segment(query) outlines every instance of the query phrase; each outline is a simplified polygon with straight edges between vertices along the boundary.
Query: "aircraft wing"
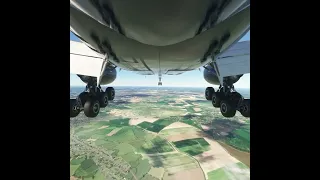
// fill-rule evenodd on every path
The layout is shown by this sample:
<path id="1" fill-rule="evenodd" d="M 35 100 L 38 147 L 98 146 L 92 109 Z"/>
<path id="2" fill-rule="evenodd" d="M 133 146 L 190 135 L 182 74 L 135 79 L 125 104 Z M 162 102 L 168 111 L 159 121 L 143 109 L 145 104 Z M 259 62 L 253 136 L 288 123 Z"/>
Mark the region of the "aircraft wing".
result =
<path id="1" fill-rule="evenodd" d="M 250 73 L 250 41 L 244 41 L 242 42 L 238 42 L 233 45 L 228 49 L 221 54 L 216 60 L 215 65 L 221 77 L 224 77 L 238 75 L 243 74 Z"/>
<path id="2" fill-rule="evenodd" d="M 100 76 L 101 69 L 103 61 L 103 57 L 93 51 L 87 46 L 83 43 L 80 42 L 70 41 L 70 73 L 73 74 L 77 74 L 96 77 Z"/>
<path id="3" fill-rule="evenodd" d="M 221 78 L 236 75 L 250 73 L 250 41 L 244 41 L 242 42 L 238 42 L 233 45 L 228 49 L 223 52 L 217 59 L 215 63 L 216 68 L 217 68 Z M 83 43 L 80 42 L 70 41 L 70 73 L 75 74 L 87 75 L 88 76 L 99 77 L 103 61 L 103 57 L 99 54 L 93 51 L 87 46 Z M 142 75 L 153 75 L 148 71 L 142 71 L 136 70 L 136 72 Z M 185 71 L 176 71 L 172 75 L 180 74 Z M 171 75 L 169 72 L 167 75 Z"/>

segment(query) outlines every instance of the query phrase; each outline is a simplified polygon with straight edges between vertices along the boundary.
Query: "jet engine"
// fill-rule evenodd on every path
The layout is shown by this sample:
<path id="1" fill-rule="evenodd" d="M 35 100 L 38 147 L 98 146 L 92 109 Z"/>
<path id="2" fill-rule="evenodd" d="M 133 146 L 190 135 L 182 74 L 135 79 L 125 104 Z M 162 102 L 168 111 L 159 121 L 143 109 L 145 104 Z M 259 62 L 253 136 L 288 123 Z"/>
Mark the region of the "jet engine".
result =
<path id="1" fill-rule="evenodd" d="M 212 66 L 208 65 L 203 68 L 205 68 L 203 72 L 204 78 L 208 83 L 216 85 L 220 85 L 220 83 L 218 77 L 218 76 L 215 70 Z M 233 84 L 237 82 L 243 75 L 235 75 L 237 76 L 232 76 L 224 77 L 224 82 L 227 82 L 227 84 Z"/>
<path id="2" fill-rule="evenodd" d="M 117 73 L 115 68 L 113 67 L 106 67 L 102 77 L 101 79 L 101 83 L 99 84 L 104 85 L 106 85 L 111 83 L 116 79 Z M 89 76 L 83 75 L 78 75 L 83 82 L 87 84 L 89 83 L 87 82 L 96 82 L 96 77 Z"/>

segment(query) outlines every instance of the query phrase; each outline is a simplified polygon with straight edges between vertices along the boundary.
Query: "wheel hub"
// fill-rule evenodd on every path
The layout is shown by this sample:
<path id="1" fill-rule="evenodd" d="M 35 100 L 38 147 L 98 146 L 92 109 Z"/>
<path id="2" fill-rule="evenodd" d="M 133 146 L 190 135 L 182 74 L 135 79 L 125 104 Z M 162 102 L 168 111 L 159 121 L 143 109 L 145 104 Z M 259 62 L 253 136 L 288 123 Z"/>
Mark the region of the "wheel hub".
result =
<path id="1" fill-rule="evenodd" d="M 224 113 L 228 112 L 227 111 L 227 107 L 225 103 L 222 103 L 221 106 L 221 111 Z"/>
<path id="2" fill-rule="evenodd" d="M 212 97 L 212 101 L 215 105 L 216 101 L 215 102 L 216 98 L 216 97 Z"/>
<path id="3" fill-rule="evenodd" d="M 242 109 L 243 112 L 247 112 L 248 110 L 248 106 L 246 105 L 244 105 Z"/>
<path id="4" fill-rule="evenodd" d="M 96 113 L 98 112 L 99 108 L 99 104 L 97 103 L 95 103 L 93 107 L 93 112 Z"/>

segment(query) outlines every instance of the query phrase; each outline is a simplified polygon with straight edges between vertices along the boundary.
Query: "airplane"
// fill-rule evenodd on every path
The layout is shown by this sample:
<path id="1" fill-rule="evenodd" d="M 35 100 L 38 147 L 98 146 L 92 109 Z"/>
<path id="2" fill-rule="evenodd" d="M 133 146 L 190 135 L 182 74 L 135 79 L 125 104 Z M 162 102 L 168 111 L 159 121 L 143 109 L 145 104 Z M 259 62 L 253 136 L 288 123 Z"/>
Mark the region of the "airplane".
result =
<path id="1" fill-rule="evenodd" d="M 135 72 L 142 75 L 157 75 L 159 79 L 158 86 L 162 85 L 163 76 L 177 75 L 203 67 L 204 78 L 208 83 L 220 86 L 216 90 L 212 87 L 207 87 L 204 94 L 206 99 L 212 102 L 213 107 L 219 108 L 222 115 L 227 118 L 233 117 L 238 110 L 244 117 L 250 117 L 250 99 L 246 99 L 234 89 L 234 85 L 243 75 L 250 72 L 250 41 L 238 42 L 250 29 L 250 0 L 151 0 L 70 0 L 70 31 L 79 38 L 81 42 L 70 41 L 70 73 L 77 74 L 86 85 L 85 90 L 74 99 L 70 99 L 70 117 L 75 117 L 83 110 L 86 117 L 96 117 L 99 113 L 101 108 L 108 106 L 108 102 L 113 100 L 115 96 L 115 91 L 113 87 L 107 87 L 105 91 L 100 87 L 111 83 L 116 79 L 117 73 L 116 68 Z"/>

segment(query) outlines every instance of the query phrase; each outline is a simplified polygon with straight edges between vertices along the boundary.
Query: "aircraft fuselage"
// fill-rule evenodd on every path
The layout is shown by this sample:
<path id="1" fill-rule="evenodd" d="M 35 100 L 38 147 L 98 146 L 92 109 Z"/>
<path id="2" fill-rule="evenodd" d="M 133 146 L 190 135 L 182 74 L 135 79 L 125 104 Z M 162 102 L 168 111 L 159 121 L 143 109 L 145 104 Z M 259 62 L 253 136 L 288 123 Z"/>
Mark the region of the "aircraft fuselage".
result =
<path id="1" fill-rule="evenodd" d="M 250 1 L 244 0 L 233 1 L 227 0 L 204 0 L 200 1 L 190 0 L 118 0 L 93 0 L 89 1 L 79 0 L 70 0 L 70 22 L 71 30 L 84 42 L 92 49 L 103 56 L 106 53 L 110 54 L 110 61 L 117 66 L 127 70 L 134 71 L 145 75 L 160 74 L 174 75 L 198 68 L 208 63 L 210 54 L 214 51 L 222 52 L 239 39 L 249 30 L 250 24 Z"/>

